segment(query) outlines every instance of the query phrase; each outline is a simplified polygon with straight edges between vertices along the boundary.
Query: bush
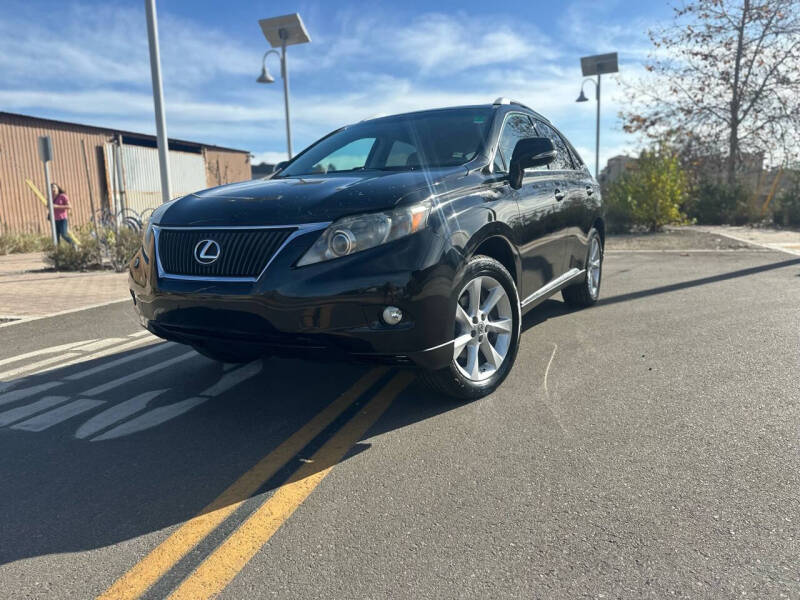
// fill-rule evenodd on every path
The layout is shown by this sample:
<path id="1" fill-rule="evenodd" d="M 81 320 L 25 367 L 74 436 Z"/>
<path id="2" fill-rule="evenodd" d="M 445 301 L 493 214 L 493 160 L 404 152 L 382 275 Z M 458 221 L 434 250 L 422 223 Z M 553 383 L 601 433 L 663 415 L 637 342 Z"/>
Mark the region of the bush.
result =
<path id="1" fill-rule="evenodd" d="M 642 152 L 635 166 L 629 167 L 619 180 L 610 185 L 605 195 L 609 231 L 629 230 L 636 227 L 642 227 L 652 232 L 660 230 L 666 224 L 684 224 L 688 220 L 681 210 L 687 196 L 687 178 L 676 155 L 663 147 L 656 150 Z"/>
<path id="2" fill-rule="evenodd" d="M 775 199 L 774 212 L 774 220 L 776 224 L 793 227 L 800 227 L 800 176 L 794 175 L 790 186 L 779 194 Z"/>
<path id="3" fill-rule="evenodd" d="M 74 247 L 66 242 L 62 241 L 54 248 L 51 241 L 45 255 L 46 261 L 59 271 L 82 271 L 92 269 L 102 268 L 102 260 L 100 250 L 100 244 L 88 228 L 70 229 L 71 236 L 79 242 L 78 246 Z"/>
<path id="4" fill-rule="evenodd" d="M 127 227 L 121 227 L 118 231 L 110 230 L 106 231 L 105 240 L 107 250 L 111 265 L 115 271 L 120 272 L 124 271 L 127 267 L 127 265 L 141 245 L 141 232 L 135 230 Z"/>
<path id="5" fill-rule="evenodd" d="M 741 183 L 732 186 L 722 183 L 718 183 L 711 181 L 703 181 L 698 186 L 691 199 L 686 206 L 688 216 L 700 224 L 716 225 L 725 224 L 734 224 L 738 225 L 759 220 L 760 216 L 758 209 L 752 206 L 750 200 L 752 195 Z"/>
<path id="6" fill-rule="evenodd" d="M 51 245 L 49 236 L 39 234 L 25 233 L 12 234 L 11 232 L 6 234 L 0 234 L 0 255 L 16 253 L 23 253 L 43 251 Z"/>
<path id="7" fill-rule="evenodd" d="M 112 268 L 118 272 L 125 271 L 128 263 L 141 245 L 141 232 L 127 227 L 120 227 L 117 231 L 112 227 L 99 229 L 99 239 L 95 235 L 94 230 L 90 224 L 81 228 L 69 230 L 71 234 L 80 244 L 75 248 L 63 241 L 55 249 L 49 241 L 45 256 L 46 260 L 57 270 L 78 271 L 102 268 L 105 254 Z"/>

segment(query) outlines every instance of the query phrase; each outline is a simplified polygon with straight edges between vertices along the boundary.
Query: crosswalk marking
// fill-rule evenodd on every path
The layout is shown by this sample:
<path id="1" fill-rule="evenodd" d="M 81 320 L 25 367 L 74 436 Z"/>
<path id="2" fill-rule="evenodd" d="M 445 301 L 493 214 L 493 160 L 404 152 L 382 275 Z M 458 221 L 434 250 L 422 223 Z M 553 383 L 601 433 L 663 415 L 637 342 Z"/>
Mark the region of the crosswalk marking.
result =
<path id="1" fill-rule="evenodd" d="M 128 335 L 129 338 L 137 338 L 149 335 L 154 335 L 149 331 L 145 329 L 132 334 Z M 152 336 L 155 337 L 157 336 Z"/>
<path id="2" fill-rule="evenodd" d="M 72 349 L 76 347 L 96 341 L 93 339 L 74 342 L 57 346 L 45 348 L 25 353 L 20 355 L 14 356 L 0 360 L 0 366 L 43 355 L 56 353 Z"/>
<path id="3" fill-rule="evenodd" d="M 19 375 L 24 373 L 61 362 L 64 362 L 74 357 L 78 356 L 78 352 L 68 352 L 19 367 L 0 373 L 0 380 L 13 379 Z"/>
<path id="4" fill-rule="evenodd" d="M 195 351 L 190 351 L 176 357 L 116 379 L 92 388 L 84 393 L 84 395 L 91 396 L 95 396 L 106 392 L 134 380 L 171 366 L 179 362 L 198 356 Z"/>
<path id="5" fill-rule="evenodd" d="M 64 421 L 106 403 L 102 400 L 84 399 L 79 399 L 67 404 L 59 407 L 12 426 L 12 429 L 34 432 L 40 432 Z"/>
<path id="6" fill-rule="evenodd" d="M 26 418 L 69 400 L 69 396 L 47 396 L 35 402 L 0 413 L 0 426 L 5 426 Z"/>
<path id="7" fill-rule="evenodd" d="M 143 368 L 138 364 L 142 359 L 177 345 L 173 342 L 153 343 L 155 337 L 145 331 L 122 337 L 86 340 L 6 359 L 4 364 L 12 365 L 24 360 L 45 355 L 43 359 L 10 369 L 0 376 L 21 376 L 9 381 L 0 381 L 0 406 L 19 402 L 22 406 L 13 407 L 0 413 L 0 426 L 23 431 L 40 432 L 72 418 L 100 407 L 106 407 L 78 426 L 74 437 L 94 441 L 112 439 L 154 427 L 177 417 L 241 384 L 261 372 L 264 363 L 260 360 L 244 365 L 223 365 L 218 380 L 199 393 L 154 408 L 150 406 L 157 397 L 165 393 L 168 389 L 150 390 L 129 399 L 112 397 L 103 398 L 103 394 L 159 372 L 198 355 L 193 351 L 165 357 L 159 362 Z M 111 376 L 124 365 L 129 365 L 122 376 L 97 383 L 88 390 L 68 391 L 69 395 L 42 396 L 54 388 L 106 373 Z M 34 384 L 40 374 L 124 352 L 129 351 L 127 355 L 71 373 L 58 379 Z"/>
<path id="8" fill-rule="evenodd" d="M 89 352 L 98 350 L 121 343 L 127 341 L 126 338 L 108 338 L 104 339 L 101 339 L 79 347 L 75 349 L 84 352 Z"/>
<path id="9" fill-rule="evenodd" d="M 110 408 L 91 418 L 78 429 L 75 435 L 77 439 L 83 439 L 101 431 L 145 409 L 148 403 L 156 397 L 167 391 L 167 389 L 163 389 L 146 392 L 138 395 L 126 401 L 120 403 Z"/>
<path id="10" fill-rule="evenodd" d="M 64 368 L 110 355 L 119 353 L 142 346 L 152 343 L 150 339 L 139 339 L 108 349 L 103 350 L 76 358 L 60 366 L 60 368 Z M 51 369 L 46 369 L 38 373 L 44 372 Z"/>
<path id="11" fill-rule="evenodd" d="M 52 382 L 48 382 L 33 386 L 0 394 L 0 406 L 26 398 L 48 390 L 61 384 L 60 380 Z"/>
<path id="12" fill-rule="evenodd" d="M 147 412 L 116 427 L 105 433 L 92 439 L 91 441 L 99 441 L 117 438 L 144 430 L 159 425 L 176 417 L 211 399 L 207 397 L 194 397 L 172 404 L 154 409 Z"/>
<path id="13" fill-rule="evenodd" d="M 105 370 L 114 368 L 130 361 L 136 360 L 148 355 L 175 346 L 170 342 L 165 342 L 145 349 L 121 358 L 79 372 L 68 376 L 65 379 L 69 381 L 79 380 Z"/>

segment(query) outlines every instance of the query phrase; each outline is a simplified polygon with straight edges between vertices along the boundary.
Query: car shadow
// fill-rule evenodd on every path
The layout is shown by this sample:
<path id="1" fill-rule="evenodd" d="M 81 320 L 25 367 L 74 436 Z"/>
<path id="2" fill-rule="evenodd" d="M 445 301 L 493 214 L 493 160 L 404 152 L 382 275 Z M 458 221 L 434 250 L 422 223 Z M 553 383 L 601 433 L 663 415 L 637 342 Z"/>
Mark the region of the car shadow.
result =
<path id="1" fill-rule="evenodd" d="M 124 428 L 143 414 L 120 412 L 123 417 L 100 430 L 100 435 L 76 437 L 93 418 L 96 424 L 99 414 L 141 397 L 151 398 L 144 412 L 166 414 L 225 380 L 249 366 L 232 367 L 195 355 L 164 368 L 157 368 L 187 353 L 184 346 L 170 345 L 164 350 L 141 356 L 141 350 L 116 354 L 25 378 L 0 394 L 0 479 L 3 483 L 0 495 L 0 564 L 43 555 L 85 551 L 110 546 L 185 522 L 202 511 L 236 480 L 374 368 L 382 371 L 361 397 L 259 488 L 260 495 L 282 484 L 300 466 L 396 374 L 397 369 L 332 363 L 324 364 L 273 358 L 260 361 L 262 369 L 226 391 L 170 419 L 146 428 Z M 459 407 L 458 403 L 430 393 L 414 383 L 405 393 L 411 400 L 394 401 L 389 428 L 399 428 Z M 41 429 L 42 416 L 66 405 L 91 408 Z M 26 419 L 15 418 L 16 412 L 43 402 L 43 410 Z M 120 379 L 150 370 L 148 375 L 102 390 Z M 369 444 L 357 443 L 342 460 L 369 449 Z M 69 378 L 94 369 L 94 375 L 74 381 Z M 106 369 L 98 368 L 128 358 L 124 364 Z M 102 437 L 110 431 L 123 432 L 110 440 Z M 332 465 L 315 462 L 315 473 Z M 50 410 L 51 398 L 61 398 L 59 406 Z M 244 501 L 246 497 L 229 497 L 230 503 Z M 26 396 L 26 390 L 39 390 Z"/>
<path id="2" fill-rule="evenodd" d="M 784 268 L 800 264 L 800 258 L 798 258 L 738 270 L 695 279 L 632 292 L 609 297 L 601 297 L 596 304 L 603 306 L 637 299 L 641 298 L 690 288 L 753 275 L 772 270 Z"/>

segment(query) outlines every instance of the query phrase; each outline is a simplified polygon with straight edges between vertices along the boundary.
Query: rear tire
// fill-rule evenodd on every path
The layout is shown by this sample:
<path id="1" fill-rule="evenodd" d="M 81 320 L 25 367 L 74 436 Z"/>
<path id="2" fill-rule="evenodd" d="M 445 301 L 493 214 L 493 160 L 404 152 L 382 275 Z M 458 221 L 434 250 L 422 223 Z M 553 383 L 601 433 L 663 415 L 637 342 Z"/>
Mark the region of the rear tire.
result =
<path id="1" fill-rule="evenodd" d="M 565 302 L 571 307 L 580 308 L 588 307 L 596 303 L 599 297 L 602 273 L 603 251 L 602 240 L 597 230 L 593 229 L 589 232 L 586 265 L 586 275 L 583 281 L 567 287 L 562 290 L 562 296 Z"/>
<path id="2" fill-rule="evenodd" d="M 436 392 L 464 401 L 475 400 L 491 393 L 503 382 L 514 364 L 519 344 L 521 318 L 518 292 L 511 276 L 501 263 L 489 257 L 479 255 L 474 257 L 467 263 L 462 277 L 455 287 L 454 294 L 454 355 L 448 367 L 435 371 L 422 371 L 420 378 L 427 386 Z"/>
<path id="3" fill-rule="evenodd" d="M 225 348 L 221 348 L 217 346 L 203 345 L 194 345 L 193 348 L 200 354 L 218 362 L 227 363 L 248 363 L 263 357 L 264 355 L 256 352 Z"/>

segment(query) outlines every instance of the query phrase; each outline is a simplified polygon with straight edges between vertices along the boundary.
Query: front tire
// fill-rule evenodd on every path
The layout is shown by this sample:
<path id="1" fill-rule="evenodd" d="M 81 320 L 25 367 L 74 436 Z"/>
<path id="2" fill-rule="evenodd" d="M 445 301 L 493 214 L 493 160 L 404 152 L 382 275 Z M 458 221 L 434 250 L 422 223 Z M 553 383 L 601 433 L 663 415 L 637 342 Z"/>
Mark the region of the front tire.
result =
<path id="1" fill-rule="evenodd" d="M 422 381 L 435 391 L 464 401 L 468 401 L 484 397 L 496 389 L 503 381 L 511 370 L 518 351 L 521 319 L 518 293 L 512 277 L 501 263 L 489 257 L 479 255 L 474 257 L 467 263 L 463 275 L 455 287 L 454 332 L 453 358 L 449 366 L 436 371 L 424 371 L 421 376 Z"/>

